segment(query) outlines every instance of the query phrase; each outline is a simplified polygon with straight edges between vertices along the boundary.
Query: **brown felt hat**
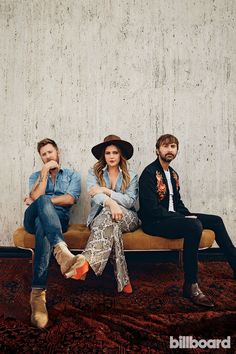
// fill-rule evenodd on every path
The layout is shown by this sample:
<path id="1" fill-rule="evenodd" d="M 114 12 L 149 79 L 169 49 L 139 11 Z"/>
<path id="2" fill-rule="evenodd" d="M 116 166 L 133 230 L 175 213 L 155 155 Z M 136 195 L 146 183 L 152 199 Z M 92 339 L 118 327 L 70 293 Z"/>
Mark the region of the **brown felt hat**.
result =
<path id="1" fill-rule="evenodd" d="M 91 149 L 92 153 L 95 157 L 95 158 L 99 160 L 103 152 L 103 151 L 107 146 L 112 145 L 118 146 L 121 150 L 124 156 L 127 160 L 131 158 L 133 154 L 133 147 L 129 142 L 122 140 L 119 136 L 113 135 L 109 135 L 105 137 L 103 142 L 95 146 Z"/>

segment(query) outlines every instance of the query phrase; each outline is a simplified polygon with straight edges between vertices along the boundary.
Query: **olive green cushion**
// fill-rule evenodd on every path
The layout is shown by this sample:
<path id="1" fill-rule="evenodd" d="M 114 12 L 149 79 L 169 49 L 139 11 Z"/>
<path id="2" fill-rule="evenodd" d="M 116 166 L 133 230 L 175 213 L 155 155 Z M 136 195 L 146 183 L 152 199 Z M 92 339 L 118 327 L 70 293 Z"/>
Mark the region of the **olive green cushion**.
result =
<path id="1" fill-rule="evenodd" d="M 169 239 L 161 237 L 155 236 L 151 236 L 143 232 L 141 228 L 140 228 L 133 232 L 123 233 L 124 250 L 179 250 L 183 249 L 183 238 L 177 239 Z M 64 233 L 65 240 L 68 245 L 69 249 L 84 249 L 91 231 L 83 224 L 71 224 L 66 233 Z M 35 240 L 34 236 L 26 231 L 23 227 L 18 227 L 15 231 L 13 235 L 13 240 L 16 247 L 31 248 L 33 249 L 35 244 Z M 208 248 L 212 246 L 214 242 L 215 238 L 215 233 L 211 230 L 203 230 L 203 231 L 199 248 Z"/>

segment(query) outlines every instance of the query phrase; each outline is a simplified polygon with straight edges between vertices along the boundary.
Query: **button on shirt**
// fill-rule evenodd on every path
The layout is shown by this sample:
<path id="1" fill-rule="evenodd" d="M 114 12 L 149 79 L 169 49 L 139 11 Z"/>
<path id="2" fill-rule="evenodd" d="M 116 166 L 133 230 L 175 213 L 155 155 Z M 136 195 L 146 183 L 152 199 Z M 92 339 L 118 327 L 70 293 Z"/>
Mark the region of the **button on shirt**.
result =
<path id="1" fill-rule="evenodd" d="M 122 193 L 121 188 L 123 179 L 122 170 L 120 169 L 114 190 L 112 190 L 110 197 L 120 205 L 128 209 L 135 210 L 134 205 L 138 196 L 138 177 L 136 173 L 132 171 L 129 171 L 130 179 L 130 183 L 127 189 Z M 91 198 L 91 208 L 87 222 L 88 226 L 92 221 L 100 212 L 104 206 L 104 202 L 109 198 L 106 194 L 100 193 Z M 88 171 L 87 182 L 87 191 L 89 191 L 92 186 L 101 186 L 97 177 L 96 177 L 92 168 Z M 103 177 L 107 188 L 111 189 L 111 185 L 109 177 L 107 166 L 103 170 Z"/>
<path id="2" fill-rule="evenodd" d="M 79 198 L 81 191 L 81 178 L 79 173 L 70 169 L 61 168 L 57 174 L 55 184 L 53 184 L 50 173 L 49 174 L 46 187 L 45 194 L 51 197 L 61 196 L 62 195 L 69 194 L 77 200 Z M 32 174 L 29 179 L 29 191 L 31 192 L 32 188 L 41 172 L 42 171 L 37 171 Z M 72 206 L 63 206 L 55 205 L 56 208 L 62 210 L 65 214 L 69 215 L 69 211 Z"/>
<path id="3" fill-rule="evenodd" d="M 168 211 L 170 211 L 175 212 L 174 208 L 173 197 L 173 188 L 171 180 L 170 171 L 168 170 L 164 170 L 165 175 L 167 180 L 169 192 L 169 207 Z"/>

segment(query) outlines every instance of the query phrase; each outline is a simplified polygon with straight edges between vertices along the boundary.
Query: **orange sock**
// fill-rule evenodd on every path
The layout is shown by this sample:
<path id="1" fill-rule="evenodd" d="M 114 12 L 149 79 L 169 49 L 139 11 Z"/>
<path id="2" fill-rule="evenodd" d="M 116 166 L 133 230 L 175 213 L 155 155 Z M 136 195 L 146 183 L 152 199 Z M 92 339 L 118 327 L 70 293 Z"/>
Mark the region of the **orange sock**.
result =
<path id="1" fill-rule="evenodd" d="M 125 286 L 124 287 L 122 291 L 125 293 L 130 294 L 134 291 L 133 290 L 131 284 L 132 283 L 129 283 Z"/>

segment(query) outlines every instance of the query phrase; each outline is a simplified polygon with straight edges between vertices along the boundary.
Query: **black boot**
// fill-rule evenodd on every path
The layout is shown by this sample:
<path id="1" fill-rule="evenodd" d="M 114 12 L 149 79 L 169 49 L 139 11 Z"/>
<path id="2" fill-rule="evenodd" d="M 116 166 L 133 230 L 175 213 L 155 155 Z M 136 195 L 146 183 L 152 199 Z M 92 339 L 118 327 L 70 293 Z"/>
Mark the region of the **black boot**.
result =
<path id="1" fill-rule="evenodd" d="M 189 298 L 194 304 L 203 306 L 211 308 L 215 306 L 207 296 L 203 294 L 198 285 L 198 283 L 191 284 L 187 283 L 184 283 L 183 288 L 183 295 L 185 298 Z"/>

